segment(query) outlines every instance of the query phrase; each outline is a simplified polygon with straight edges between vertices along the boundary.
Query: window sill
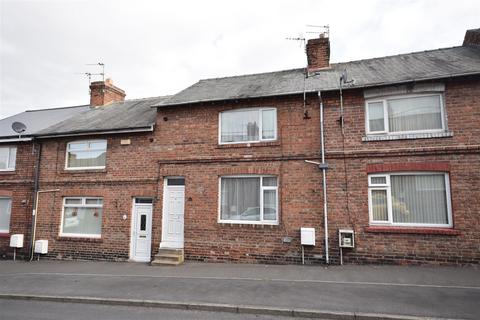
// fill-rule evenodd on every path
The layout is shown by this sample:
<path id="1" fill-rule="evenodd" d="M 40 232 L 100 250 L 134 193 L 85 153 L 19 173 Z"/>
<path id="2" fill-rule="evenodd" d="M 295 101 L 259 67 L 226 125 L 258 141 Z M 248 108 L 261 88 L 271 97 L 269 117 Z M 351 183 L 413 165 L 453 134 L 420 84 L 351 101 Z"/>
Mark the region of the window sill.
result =
<path id="1" fill-rule="evenodd" d="M 0 234 L 0 238 L 9 238 L 10 234 L 9 233 L 1 232 Z"/>
<path id="2" fill-rule="evenodd" d="M 93 173 L 105 173 L 108 171 L 104 168 L 102 169 L 64 169 L 60 172 L 63 174 L 76 174 Z"/>
<path id="3" fill-rule="evenodd" d="M 79 242 L 99 243 L 103 242 L 102 238 L 98 237 L 87 237 L 63 236 L 57 236 L 56 240 L 60 241 Z"/>
<path id="4" fill-rule="evenodd" d="M 15 170 L 0 170 L 0 174 L 15 174 Z"/>
<path id="5" fill-rule="evenodd" d="M 219 149 L 240 148 L 261 147 L 280 146 L 280 142 L 278 140 L 274 141 L 268 141 L 258 142 L 242 143 L 222 144 L 218 144 L 216 148 Z"/>
<path id="6" fill-rule="evenodd" d="M 261 229 L 268 228 L 272 228 L 279 227 L 279 223 L 258 223 L 238 222 L 240 223 L 234 222 L 218 222 L 219 227 L 231 227 L 246 228 L 244 227 L 251 228 Z"/>
<path id="7" fill-rule="evenodd" d="M 444 132 L 438 132 L 420 133 L 398 134 L 371 135 L 367 135 L 362 137 L 362 142 L 379 141 L 399 140 L 418 139 L 441 138 L 446 138 L 453 137 L 453 132 L 449 131 Z"/>
<path id="8" fill-rule="evenodd" d="M 364 229 L 365 232 L 374 233 L 385 233 L 408 234 L 424 234 L 445 235 L 450 235 L 454 236 L 462 234 L 458 230 L 447 228 L 434 228 L 412 227 L 401 227 L 379 226 L 372 226 L 366 227 Z"/>

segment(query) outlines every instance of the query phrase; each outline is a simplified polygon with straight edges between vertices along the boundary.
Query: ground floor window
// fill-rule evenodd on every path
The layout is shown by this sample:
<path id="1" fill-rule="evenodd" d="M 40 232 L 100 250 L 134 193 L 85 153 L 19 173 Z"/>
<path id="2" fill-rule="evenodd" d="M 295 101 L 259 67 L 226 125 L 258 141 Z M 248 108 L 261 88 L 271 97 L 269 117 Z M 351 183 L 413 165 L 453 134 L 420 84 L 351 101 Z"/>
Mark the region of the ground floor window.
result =
<path id="1" fill-rule="evenodd" d="M 100 237 L 102 224 L 103 202 L 103 198 L 85 197 L 67 197 L 63 199 L 63 213 L 61 231 L 61 235 L 66 236 L 95 237 Z"/>
<path id="2" fill-rule="evenodd" d="M 375 174 L 369 175 L 369 206 L 370 220 L 371 224 L 407 226 L 452 227 L 451 206 L 449 184 L 449 177 L 447 173 L 426 173 L 403 173 Z"/>
<path id="3" fill-rule="evenodd" d="M 220 222 L 235 223 L 253 223 L 274 224 L 278 224 L 278 188 L 277 177 L 273 176 L 237 176 L 233 177 L 220 177 Z"/>
<path id="4" fill-rule="evenodd" d="M 8 233 L 9 231 L 11 212 L 11 198 L 4 197 L 0 197 L 0 233 Z"/>

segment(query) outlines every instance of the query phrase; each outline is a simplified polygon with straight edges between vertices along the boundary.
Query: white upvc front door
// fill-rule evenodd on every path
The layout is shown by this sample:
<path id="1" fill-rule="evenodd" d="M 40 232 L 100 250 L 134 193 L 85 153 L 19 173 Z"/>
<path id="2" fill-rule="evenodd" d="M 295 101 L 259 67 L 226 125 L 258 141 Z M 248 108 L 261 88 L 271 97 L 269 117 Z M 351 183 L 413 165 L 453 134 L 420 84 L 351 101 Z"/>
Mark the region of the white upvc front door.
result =
<path id="1" fill-rule="evenodd" d="M 184 245 L 184 213 L 185 191 L 185 182 L 184 178 L 166 178 L 164 184 L 163 206 L 162 221 L 162 237 L 160 245 L 160 248 L 175 248 L 182 249 Z"/>
<path id="2" fill-rule="evenodd" d="M 139 198 L 135 198 L 133 202 L 132 217 L 132 229 L 130 251 L 130 259 L 134 261 L 143 262 L 151 262 L 151 244 L 152 222 L 152 199 Z"/>

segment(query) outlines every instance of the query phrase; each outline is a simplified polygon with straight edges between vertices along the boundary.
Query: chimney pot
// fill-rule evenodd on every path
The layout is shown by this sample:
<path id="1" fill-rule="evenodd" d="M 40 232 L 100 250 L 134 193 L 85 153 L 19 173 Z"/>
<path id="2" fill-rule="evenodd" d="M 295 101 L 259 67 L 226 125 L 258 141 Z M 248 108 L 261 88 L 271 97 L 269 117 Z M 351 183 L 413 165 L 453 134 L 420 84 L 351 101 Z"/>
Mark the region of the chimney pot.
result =
<path id="1" fill-rule="evenodd" d="M 90 83 L 90 106 L 95 107 L 102 106 L 113 102 L 117 102 L 124 101 L 126 96 L 125 91 L 113 85 L 113 80 L 109 78 L 104 81 L 98 81 Z"/>

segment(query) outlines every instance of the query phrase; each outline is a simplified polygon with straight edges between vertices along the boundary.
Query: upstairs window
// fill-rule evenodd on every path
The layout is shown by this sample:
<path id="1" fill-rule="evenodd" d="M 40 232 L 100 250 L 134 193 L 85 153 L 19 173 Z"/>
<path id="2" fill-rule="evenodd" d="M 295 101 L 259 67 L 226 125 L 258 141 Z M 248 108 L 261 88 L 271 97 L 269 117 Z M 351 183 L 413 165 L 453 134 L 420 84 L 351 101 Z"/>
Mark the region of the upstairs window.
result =
<path id="1" fill-rule="evenodd" d="M 237 177 L 221 177 L 220 182 L 220 222 L 232 223 L 269 224 L 278 224 L 278 195 L 277 178 L 272 176 L 239 176 Z"/>
<path id="2" fill-rule="evenodd" d="M 219 144 L 246 143 L 277 140 L 277 129 L 276 108 L 261 108 L 259 109 L 249 109 L 226 111 L 220 113 L 220 121 Z"/>
<path id="3" fill-rule="evenodd" d="M 102 224 L 103 202 L 103 198 L 83 197 L 69 197 L 64 198 L 63 207 L 63 216 L 61 230 L 61 236 L 87 237 L 100 237 Z"/>
<path id="4" fill-rule="evenodd" d="M 92 140 L 90 141 L 82 141 L 70 142 L 67 146 L 67 150 L 66 169 L 72 170 L 85 169 L 101 169 L 105 168 L 106 158 L 107 140 Z"/>
<path id="5" fill-rule="evenodd" d="M 0 147 L 0 171 L 14 171 L 15 169 L 16 158 L 17 148 L 15 147 Z"/>
<path id="6" fill-rule="evenodd" d="M 452 226 L 449 184 L 448 174 L 444 173 L 393 173 L 391 174 L 379 174 L 369 175 L 369 200 L 370 222 L 373 225 L 447 227 Z"/>
<path id="7" fill-rule="evenodd" d="M 0 197 L 0 233 L 8 233 L 9 231 L 11 212 L 11 198 L 4 197 Z"/>
<path id="8" fill-rule="evenodd" d="M 370 100 L 366 102 L 366 126 L 368 134 L 411 133 L 432 132 L 445 131 L 445 119 L 443 102 L 443 98 L 441 94 L 425 94 L 423 95 L 416 95 Z"/>

